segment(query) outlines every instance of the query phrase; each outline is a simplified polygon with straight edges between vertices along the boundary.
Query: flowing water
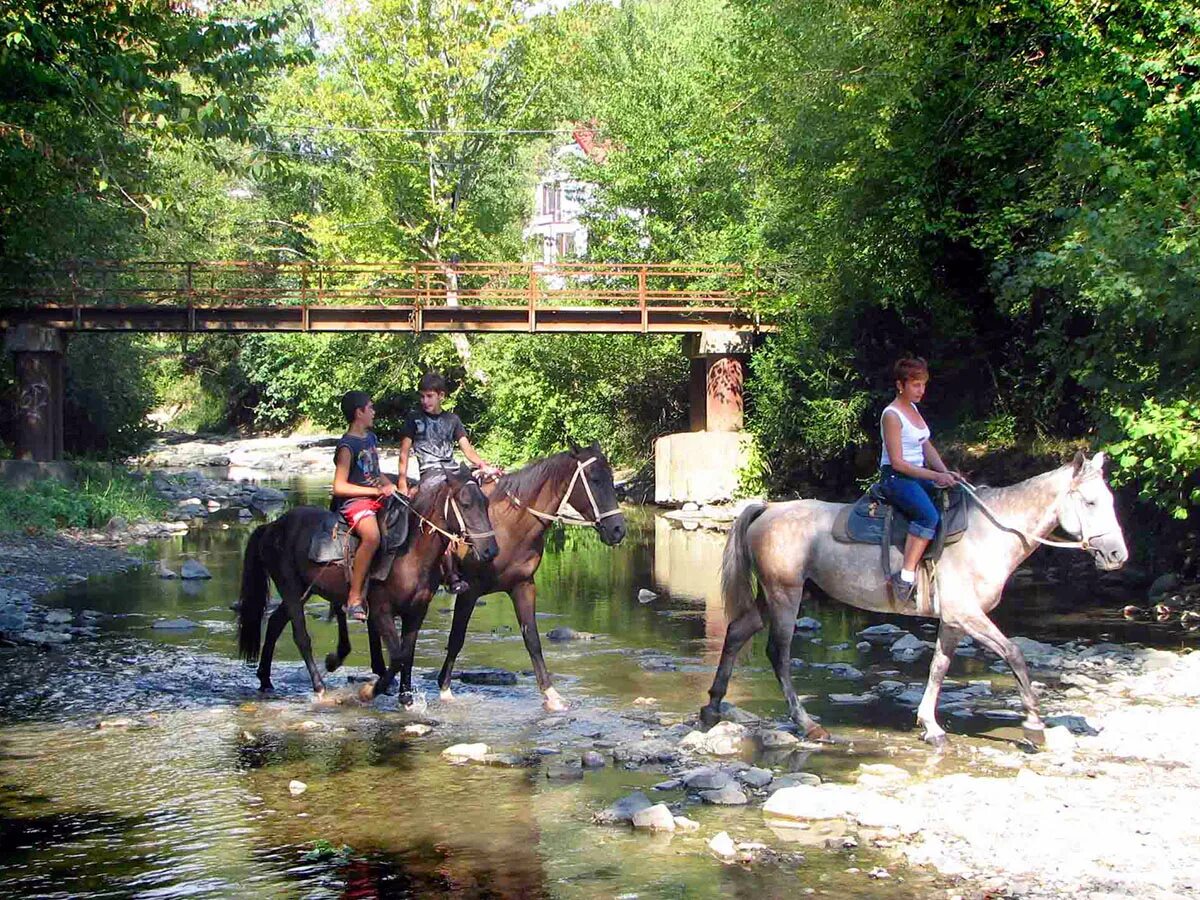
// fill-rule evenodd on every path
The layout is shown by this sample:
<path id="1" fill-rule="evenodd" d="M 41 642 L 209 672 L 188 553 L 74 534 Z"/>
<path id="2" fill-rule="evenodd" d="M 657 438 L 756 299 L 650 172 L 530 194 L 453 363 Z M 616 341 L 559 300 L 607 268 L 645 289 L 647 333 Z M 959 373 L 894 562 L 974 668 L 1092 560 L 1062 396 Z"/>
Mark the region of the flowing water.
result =
<path id="1" fill-rule="evenodd" d="M 549 666 L 572 709 L 565 715 L 544 714 L 508 597 L 493 594 L 477 609 L 458 669 L 494 667 L 517 673 L 516 686 L 456 685 L 456 703 L 441 703 L 432 680 L 449 630 L 451 597 L 435 596 L 418 645 L 416 684 L 429 703 L 420 714 L 397 709 L 394 695 L 366 708 L 354 700 L 356 684 L 367 676 L 364 626 L 352 626 L 354 653 L 328 683 L 335 702 L 317 706 L 288 630 L 279 643 L 272 697 L 259 696 L 251 668 L 236 659 L 232 612 L 249 526 L 216 521 L 146 552 L 176 570 L 184 556 L 200 558 L 214 575 L 207 581 L 161 580 L 152 564 L 129 574 L 88 580 L 43 602 L 99 613 L 100 637 L 45 654 L 22 649 L 0 658 L 7 684 L 0 698 L 0 895 L 28 897 L 766 897 L 804 895 L 919 898 L 935 890 L 930 878 L 872 853 L 824 849 L 828 830 L 767 830 L 758 809 L 687 805 L 685 814 L 701 822 L 700 833 L 657 836 L 590 824 L 591 814 L 629 792 L 663 780 L 662 767 L 566 771 L 588 749 L 640 738 L 694 713 L 705 698 L 725 630 L 717 582 L 723 535 L 679 530 L 646 510 L 629 511 L 630 536 L 615 549 L 583 530 L 553 533 L 537 579 L 541 634 L 560 624 L 598 635 L 594 640 L 544 644 Z M 923 762 L 927 756 L 909 730 L 911 714 L 873 719 L 823 702 L 828 692 L 862 690 L 801 668 L 795 678 L 811 709 L 855 743 L 847 749 L 752 762 L 847 779 L 862 761 Z M 826 603 L 810 612 L 823 622 L 818 641 L 796 640 L 796 657 L 863 665 L 852 635 L 871 621 L 849 608 Z M 735 673 L 728 700 L 763 716 L 781 719 L 785 711 L 759 636 Z M 439 754 L 450 743 L 475 742 L 539 762 L 515 767 L 449 764 Z M 705 841 L 721 829 L 772 848 L 751 865 L 724 865 L 707 852 Z M 318 658 L 335 645 L 336 630 L 314 601 L 308 622 Z M 291 483 L 296 497 L 320 496 L 322 485 Z M 433 732 L 419 737 L 403 730 L 415 721 L 433 723 Z M 186 630 L 154 627 L 178 618 L 196 623 Z M 888 864 L 892 877 L 873 881 L 865 872 Z M 652 602 L 638 602 L 641 587 L 659 592 Z M 308 785 L 298 797 L 288 790 L 293 779 Z M 661 797 L 672 804 L 686 799 L 675 790 Z"/>

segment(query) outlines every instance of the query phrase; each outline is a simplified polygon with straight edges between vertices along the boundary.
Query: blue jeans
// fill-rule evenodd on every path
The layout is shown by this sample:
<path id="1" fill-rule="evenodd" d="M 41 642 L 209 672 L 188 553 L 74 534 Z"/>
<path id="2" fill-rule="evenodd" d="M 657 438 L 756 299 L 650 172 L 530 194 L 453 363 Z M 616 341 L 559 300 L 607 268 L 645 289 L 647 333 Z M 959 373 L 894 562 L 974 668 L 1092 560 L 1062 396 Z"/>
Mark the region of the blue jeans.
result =
<path id="1" fill-rule="evenodd" d="M 909 518 L 908 532 L 915 536 L 929 540 L 934 538 L 940 517 L 934 498 L 936 489 L 932 482 L 916 479 L 896 473 L 892 466 L 881 466 L 881 484 L 882 492 L 893 505 L 904 512 Z"/>

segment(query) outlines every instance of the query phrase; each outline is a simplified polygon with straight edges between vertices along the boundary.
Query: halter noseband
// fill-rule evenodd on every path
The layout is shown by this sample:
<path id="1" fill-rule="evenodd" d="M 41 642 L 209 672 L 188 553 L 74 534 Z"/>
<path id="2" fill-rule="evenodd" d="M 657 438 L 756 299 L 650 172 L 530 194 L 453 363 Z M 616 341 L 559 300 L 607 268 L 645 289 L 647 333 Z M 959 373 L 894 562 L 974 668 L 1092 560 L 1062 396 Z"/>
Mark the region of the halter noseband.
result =
<path id="1" fill-rule="evenodd" d="M 598 525 L 605 518 L 621 514 L 619 507 L 603 512 L 599 508 L 587 478 L 583 476 L 587 467 L 596 462 L 597 457 L 591 457 L 585 460 L 577 460 L 575 470 L 554 514 L 545 513 L 521 501 L 507 489 L 501 488 L 514 505 L 547 522 L 560 522 L 565 525 L 588 526 Z M 589 520 L 575 514 L 569 502 L 577 481 L 581 480 L 587 497 L 591 505 L 594 518 Z"/>

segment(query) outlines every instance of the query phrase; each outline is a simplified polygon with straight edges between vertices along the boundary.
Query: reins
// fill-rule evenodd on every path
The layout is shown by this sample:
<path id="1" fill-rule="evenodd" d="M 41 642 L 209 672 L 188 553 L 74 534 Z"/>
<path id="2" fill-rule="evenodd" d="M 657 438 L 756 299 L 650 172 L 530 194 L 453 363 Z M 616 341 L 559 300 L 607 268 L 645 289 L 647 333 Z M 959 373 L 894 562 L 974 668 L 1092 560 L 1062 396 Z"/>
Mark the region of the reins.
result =
<path id="1" fill-rule="evenodd" d="M 1054 548 L 1092 550 L 1091 539 L 1102 536 L 1105 532 L 1083 537 L 1082 540 L 1062 541 L 1044 538 L 1004 522 L 977 493 L 977 489 L 964 479 L 957 482 L 964 490 L 980 507 L 998 528 L 1018 535 L 1030 541 Z M 1079 507 L 1080 501 L 1077 487 L 1072 487 L 1067 493 L 1067 497 L 1073 497 L 1077 505 L 1076 512 L 1082 535 L 1083 531 L 1083 517 Z"/>
<path id="2" fill-rule="evenodd" d="M 560 523 L 566 525 L 586 527 L 594 526 L 604 519 L 621 513 L 619 507 L 602 513 L 599 508 L 587 478 L 582 477 L 587 467 L 596 462 L 597 457 L 591 457 L 586 460 L 576 460 L 576 469 L 555 513 L 546 513 L 531 506 L 518 498 L 497 480 L 497 488 L 517 507 L 548 523 Z M 587 497 L 592 507 L 594 519 L 590 520 L 577 515 L 571 516 L 564 511 L 570 507 L 569 499 L 575 487 L 576 482 L 581 480 Z"/>

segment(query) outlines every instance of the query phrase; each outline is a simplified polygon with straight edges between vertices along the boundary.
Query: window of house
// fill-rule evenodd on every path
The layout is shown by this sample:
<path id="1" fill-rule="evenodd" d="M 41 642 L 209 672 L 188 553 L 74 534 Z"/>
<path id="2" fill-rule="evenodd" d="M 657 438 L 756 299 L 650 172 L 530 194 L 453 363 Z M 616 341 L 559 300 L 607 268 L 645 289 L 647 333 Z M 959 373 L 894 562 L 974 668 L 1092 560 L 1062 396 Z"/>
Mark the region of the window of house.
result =
<path id="1" fill-rule="evenodd" d="M 563 259 L 574 255 L 574 244 L 573 235 L 569 233 L 561 233 L 556 236 L 556 258 Z"/>
<path id="2" fill-rule="evenodd" d="M 543 215 L 551 216 L 554 220 L 558 220 L 560 214 L 562 203 L 561 185 L 559 182 L 542 184 L 542 197 L 541 210 Z"/>

